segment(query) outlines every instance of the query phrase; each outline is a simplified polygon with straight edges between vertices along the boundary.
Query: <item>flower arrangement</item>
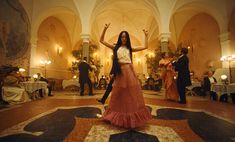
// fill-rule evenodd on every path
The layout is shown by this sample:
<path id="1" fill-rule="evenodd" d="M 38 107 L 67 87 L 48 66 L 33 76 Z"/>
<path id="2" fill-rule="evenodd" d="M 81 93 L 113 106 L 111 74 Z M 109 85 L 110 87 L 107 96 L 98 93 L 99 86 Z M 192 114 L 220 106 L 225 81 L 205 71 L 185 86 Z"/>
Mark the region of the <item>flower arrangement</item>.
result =
<path id="1" fill-rule="evenodd" d="M 101 65 L 100 59 L 99 59 L 97 54 L 99 53 L 97 53 L 98 49 L 97 45 L 93 44 L 90 44 L 89 53 L 90 62 L 96 67 L 95 74 L 96 78 L 98 78 L 100 71 L 103 66 L 104 65 Z"/>
<path id="2" fill-rule="evenodd" d="M 155 56 L 151 56 L 148 54 L 145 55 L 146 59 L 147 67 L 149 71 L 149 74 L 154 74 L 158 72 L 159 64 L 160 58 L 161 60 L 161 55 L 160 48 L 157 49 L 156 48 L 154 52 Z"/>

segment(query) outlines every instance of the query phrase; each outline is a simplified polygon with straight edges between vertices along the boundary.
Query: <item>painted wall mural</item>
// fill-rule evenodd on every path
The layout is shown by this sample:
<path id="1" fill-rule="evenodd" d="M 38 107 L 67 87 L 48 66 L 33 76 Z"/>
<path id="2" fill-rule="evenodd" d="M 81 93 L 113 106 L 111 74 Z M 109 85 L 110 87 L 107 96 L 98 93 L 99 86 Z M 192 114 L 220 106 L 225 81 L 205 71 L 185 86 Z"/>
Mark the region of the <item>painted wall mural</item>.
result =
<path id="1" fill-rule="evenodd" d="M 30 25 L 28 17 L 26 12 L 23 7 L 18 0 L 0 0 L 0 56 L 5 57 L 5 59 L 10 60 L 18 59 L 18 58 L 23 56 L 26 52 L 29 47 L 30 31 Z"/>

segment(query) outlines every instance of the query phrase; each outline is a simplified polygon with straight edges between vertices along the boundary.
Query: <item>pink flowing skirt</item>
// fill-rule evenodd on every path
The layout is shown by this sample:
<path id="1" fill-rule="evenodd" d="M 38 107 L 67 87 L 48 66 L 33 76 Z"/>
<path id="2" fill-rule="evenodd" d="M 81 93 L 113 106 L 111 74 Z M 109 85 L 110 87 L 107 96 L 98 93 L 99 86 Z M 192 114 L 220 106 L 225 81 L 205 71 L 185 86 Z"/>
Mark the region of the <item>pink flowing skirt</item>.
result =
<path id="1" fill-rule="evenodd" d="M 133 66 L 132 64 L 124 64 L 122 65 L 121 66 L 121 74 L 116 76 L 113 86 L 111 99 L 110 100 L 109 105 L 106 111 L 104 112 L 103 119 L 108 121 L 112 124 L 118 126 L 126 128 L 134 128 L 142 126 L 150 119 L 152 118 L 151 114 L 149 110 L 145 105 L 143 96 L 140 84 L 139 83 L 138 79 L 134 71 Z"/>
<path id="2" fill-rule="evenodd" d="M 171 100 L 177 101 L 179 100 L 179 96 L 176 84 L 174 80 L 174 72 L 170 70 L 166 70 L 164 73 L 164 75 L 162 76 L 165 86 L 165 98 Z"/>

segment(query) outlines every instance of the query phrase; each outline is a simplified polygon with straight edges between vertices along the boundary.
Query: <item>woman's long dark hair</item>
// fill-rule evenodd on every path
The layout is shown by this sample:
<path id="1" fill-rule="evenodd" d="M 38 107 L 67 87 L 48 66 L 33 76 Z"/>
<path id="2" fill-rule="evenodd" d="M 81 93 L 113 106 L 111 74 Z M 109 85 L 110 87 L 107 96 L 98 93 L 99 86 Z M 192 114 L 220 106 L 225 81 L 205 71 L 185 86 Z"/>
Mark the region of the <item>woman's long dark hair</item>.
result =
<path id="1" fill-rule="evenodd" d="M 119 64 L 118 63 L 117 51 L 121 46 L 122 44 L 121 37 L 124 32 L 126 35 L 127 40 L 126 45 L 127 49 L 129 49 L 130 53 L 130 57 L 132 62 L 132 51 L 130 39 L 129 33 L 126 31 L 122 31 L 119 35 L 118 40 L 113 50 L 113 56 L 114 54 L 113 59 L 114 74 L 116 77 L 116 75 L 121 73 L 121 69 Z"/>

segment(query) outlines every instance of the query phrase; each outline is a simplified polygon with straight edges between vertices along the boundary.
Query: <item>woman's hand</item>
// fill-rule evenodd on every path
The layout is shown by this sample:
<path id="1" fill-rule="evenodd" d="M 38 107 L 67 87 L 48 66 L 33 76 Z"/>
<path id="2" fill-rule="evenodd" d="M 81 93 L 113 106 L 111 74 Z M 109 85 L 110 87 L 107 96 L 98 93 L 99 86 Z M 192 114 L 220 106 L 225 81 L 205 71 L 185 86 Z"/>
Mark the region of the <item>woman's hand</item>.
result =
<path id="1" fill-rule="evenodd" d="M 148 37 L 148 31 L 144 29 L 143 30 L 143 31 L 145 35 L 145 37 Z"/>
<path id="2" fill-rule="evenodd" d="M 100 42 L 104 45 L 111 49 L 115 48 L 113 47 L 115 46 L 108 43 L 109 42 L 104 41 L 105 34 L 107 29 L 109 28 L 110 24 L 110 23 L 106 24 L 105 25 L 103 31 L 100 38 Z"/>
<path id="3" fill-rule="evenodd" d="M 143 31 L 145 35 L 145 49 L 149 48 L 148 47 L 148 31 L 144 29 L 143 30 Z"/>
<path id="4" fill-rule="evenodd" d="M 110 24 L 109 22 L 107 25 L 106 23 L 104 28 L 107 29 L 109 28 Z"/>

